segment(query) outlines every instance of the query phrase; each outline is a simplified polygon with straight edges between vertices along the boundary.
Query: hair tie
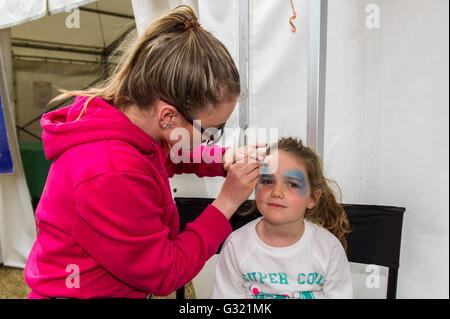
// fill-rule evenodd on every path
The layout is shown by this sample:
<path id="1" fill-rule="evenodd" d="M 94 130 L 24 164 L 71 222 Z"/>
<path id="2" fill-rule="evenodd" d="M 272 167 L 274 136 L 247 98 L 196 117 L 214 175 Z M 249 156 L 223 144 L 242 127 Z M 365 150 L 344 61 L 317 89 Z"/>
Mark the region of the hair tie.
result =
<path id="1" fill-rule="evenodd" d="M 189 28 L 198 29 L 201 27 L 201 26 L 196 19 L 191 19 L 193 20 L 187 20 L 184 22 L 184 26 L 183 31 L 185 31 L 189 29 Z"/>

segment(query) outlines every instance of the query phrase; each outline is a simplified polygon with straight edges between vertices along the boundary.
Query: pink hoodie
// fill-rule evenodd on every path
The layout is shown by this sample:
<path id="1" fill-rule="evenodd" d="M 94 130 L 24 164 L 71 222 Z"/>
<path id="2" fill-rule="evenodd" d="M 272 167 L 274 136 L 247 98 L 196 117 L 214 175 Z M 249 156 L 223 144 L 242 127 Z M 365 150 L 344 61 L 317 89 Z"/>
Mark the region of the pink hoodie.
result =
<path id="1" fill-rule="evenodd" d="M 121 112 L 100 98 L 95 98 L 89 103 L 86 114 L 79 120 L 75 122 L 87 98 L 77 97 L 73 105 L 43 115 L 41 122 L 43 129 L 43 140 L 46 157 L 53 161 L 42 196 L 36 211 L 37 239 L 28 258 L 25 270 L 25 280 L 32 290 L 28 298 L 62 297 L 83 298 L 121 297 L 134 298 L 144 298 L 150 293 L 157 295 L 167 295 L 192 280 L 231 232 L 231 227 L 225 216 L 217 209 L 211 205 L 179 235 L 179 215 L 171 194 L 169 180 L 175 173 L 194 173 L 200 176 L 225 176 L 221 163 L 179 164 L 172 163 L 160 144 L 134 124 Z M 191 153 L 210 151 L 214 150 L 200 145 Z"/>

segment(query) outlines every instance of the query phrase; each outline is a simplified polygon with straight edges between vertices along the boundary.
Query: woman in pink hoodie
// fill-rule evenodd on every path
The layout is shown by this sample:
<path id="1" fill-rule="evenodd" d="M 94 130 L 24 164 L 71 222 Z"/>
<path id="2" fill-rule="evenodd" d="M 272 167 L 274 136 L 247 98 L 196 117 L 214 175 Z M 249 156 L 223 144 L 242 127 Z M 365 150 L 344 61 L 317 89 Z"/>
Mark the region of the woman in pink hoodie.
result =
<path id="1" fill-rule="evenodd" d="M 259 177 L 259 162 L 223 163 L 225 149 L 213 145 L 220 137 L 225 123 L 233 111 L 240 93 L 239 75 L 231 57 L 224 46 L 198 24 L 195 14 L 189 7 L 180 6 L 151 24 L 126 52 L 112 77 L 100 86 L 83 91 L 66 91 L 59 97 L 76 96 L 75 102 L 70 106 L 45 114 L 41 121 L 45 154 L 52 163 L 44 190 L 36 212 L 37 239 L 28 258 L 25 270 L 25 280 L 32 290 L 29 298 L 65 297 L 74 298 L 107 298 L 114 297 L 143 298 L 150 294 L 167 295 L 192 280 L 232 230 L 228 220 L 254 189 Z M 194 173 L 199 176 L 227 176 L 218 197 L 198 218 L 179 233 L 179 215 L 170 191 L 169 178 L 179 173 Z M 196 133 L 207 146 L 195 142 Z M 234 150 L 226 149 L 227 157 Z"/>

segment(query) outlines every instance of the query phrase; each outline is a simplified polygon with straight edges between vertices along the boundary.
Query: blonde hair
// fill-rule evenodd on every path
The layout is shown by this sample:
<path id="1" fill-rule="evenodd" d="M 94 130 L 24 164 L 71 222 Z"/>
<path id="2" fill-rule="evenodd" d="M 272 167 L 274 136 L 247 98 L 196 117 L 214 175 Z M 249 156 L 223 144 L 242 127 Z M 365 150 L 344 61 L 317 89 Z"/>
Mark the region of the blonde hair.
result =
<path id="1" fill-rule="evenodd" d="M 122 111 L 129 105 L 133 104 L 142 109 L 148 109 L 160 98 L 177 107 L 182 113 L 192 117 L 208 105 L 213 107 L 219 103 L 228 102 L 240 95 L 240 81 L 238 71 L 231 56 L 223 44 L 210 33 L 201 27 L 194 12 L 189 6 L 181 5 L 157 19 L 145 29 L 142 35 L 136 38 L 135 33 L 132 34 L 133 38 L 124 42 L 117 50 L 122 52 L 122 56 L 112 76 L 96 87 L 76 91 L 60 90 L 62 93 L 51 102 L 73 96 L 84 96 L 89 97 L 80 115 L 84 112 L 90 100 L 96 97 L 100 97 L 108 101 Z"/>

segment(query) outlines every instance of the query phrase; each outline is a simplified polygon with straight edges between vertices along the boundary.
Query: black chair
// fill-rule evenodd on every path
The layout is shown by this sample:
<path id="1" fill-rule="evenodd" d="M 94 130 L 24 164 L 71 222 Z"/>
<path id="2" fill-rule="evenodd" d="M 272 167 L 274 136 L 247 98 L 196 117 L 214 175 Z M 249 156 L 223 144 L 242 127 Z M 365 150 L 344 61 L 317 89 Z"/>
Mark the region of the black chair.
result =
<path id="1" fill-rule="evenodd" d="M 347 214 L 352 231 L 347 238 L 348 243 L 347 256 L 349 261 L 358 263 L 378 265 L 388 267 L 389 271 L 388 274 L 387 299 L 396 299 L 398 271 L 399 267 L 402 225 L 405 208 L 388 206 L 368 205 L 354 205 L 344 204 L 344 208 Z"/>
<path id="2" fill-rule="evenodd" d="M 395 299 L 396 295 L 400 253 L 402 225 L 405 208 L 388 206 L 344 204 L 344 208 L 347 214 L 352 231 L 347 237 L 348 246 L 347 252 L 348 261 L 365 264 L 370 264 L 388 267 L 389 271 L 388 276 L 387 299 Z M 174 199 L 180 215 L 180 231 L 182 231 L 187 224 L 195 220 L 214 199 L 206 198 L 184 198 L 180 197 Z M 234 214 L 230 220 L 231 225 L 234 231 L 247 223 L 262 215 L 256 210 L 254 212 L 245 216 Z M 238 211 L 247 211 L 251 206 L 253 201 L 247 201 L 240 207 Z M 176 295 L 176 299 L 185 299 L 184 287 L 177 290 Z M 220 252 L 221 246 L 217 251 Z"/>

